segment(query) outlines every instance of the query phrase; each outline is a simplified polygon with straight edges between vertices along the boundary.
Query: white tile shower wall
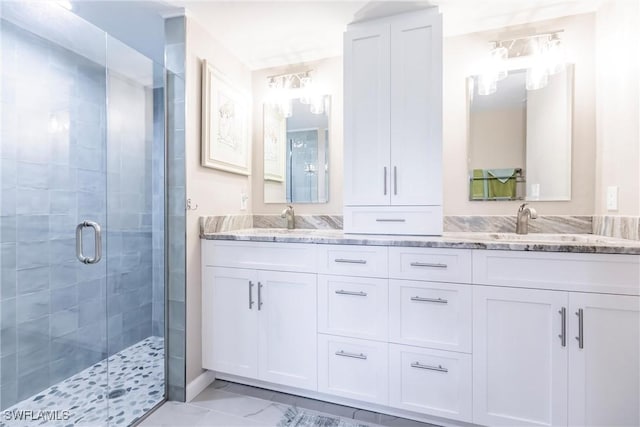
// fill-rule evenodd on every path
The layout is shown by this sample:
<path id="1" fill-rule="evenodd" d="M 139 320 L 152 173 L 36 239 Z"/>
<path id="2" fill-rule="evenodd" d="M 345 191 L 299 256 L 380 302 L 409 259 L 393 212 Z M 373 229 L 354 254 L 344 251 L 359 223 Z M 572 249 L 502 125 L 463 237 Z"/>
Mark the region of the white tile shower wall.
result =
<path id="1" fill-rule="evenodd" d="M 145 139 L 144 129 L 127 128 L 125 118 L 137 114 L 145 124 L 147 94 L 140 87 L 133 93 L 126 82 L 113 77 L 107 86 L 105 68 L 2 20 L 1 24 L 2 142 L 0 146 L 0 262 L 2 274 L 0 285 L 0 407 L 4 408 L 101 360 L 108 355 L 151 334 L 151 200 L 146 198 L 152 184 L 145 176 L 150 170 L 150 142 Z M 82 219 L 91 219 L 105 225 L 105 262 L 96 266 L 81 265 L 75 258 L 74 226 Z M 124 126 L 111 128 L 109 138 L 121 141 L 109 146 L 109 159 L 106 155 L 107 89 L 122 114 Z M 107 187 L 109 197 L 117 203 L 107 205 Z M 107 341 L 107 324 L 110 335 Z"/>

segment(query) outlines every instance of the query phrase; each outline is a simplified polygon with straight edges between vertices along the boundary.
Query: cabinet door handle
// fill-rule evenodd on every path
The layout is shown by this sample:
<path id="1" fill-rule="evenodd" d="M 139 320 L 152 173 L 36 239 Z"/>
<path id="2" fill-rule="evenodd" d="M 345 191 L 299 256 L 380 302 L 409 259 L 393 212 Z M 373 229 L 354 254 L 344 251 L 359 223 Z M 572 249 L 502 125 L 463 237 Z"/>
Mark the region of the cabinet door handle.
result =
<path id="1" fill-rule="evenodd" d="M 386 165 L 383 169 L 383 181 L 384 195 L 387 195 L 387 169 Z"/>
<path id="2" fill-rule="evenodd" d="M 413 297 L 411 297 L 411 301 L 422 302 L 429 302 L 434 303 L 447 304 L 448 300 L 440 298 L 425 298 L 417 296 Z"/>
<path id="3" fill-rule="evenodd" d="M 394 166 L 394 174 L 393 178 L 394 184 L 394 195 L 397 195 L 397 168 L 398 167 Z"/>
<path id="4" fill-rule="evenodd" d="M 395 218 L 379 218 L 375 220 L 378 222 L 406 222 L 406 220 L 401 218 L 393 219 Z"/>
<path id="5" fill-rule="evenodd" d="M 561 316 L 561 333 L 557 336 L 560 338 L 562 347 L 566 347 L 566 309 L 567 308 L 563 307 L 558 312 Z"/>
<path id="6" fill-rule="evenodd" d="M 428 370 L 438 371 L 439 372 L 448 373 L 448 369 L 443 367 L 440 365 L 436 366 L 428 365 L 424 365 L 418 362 L 413 362 L 415 363 L 411 363 L 411 367 L 416 368 Z"/>
<path id="7" fill-rule="evenodd" d="M 262 290 L 263 284 L 262 286 L 261 282 L 258 282 L 258 310 L 260 311 L 263 304 L 262 299 Z"/>
<path id="8" fill-rule="evenodd" d="M 335 352 L 336 357 L 337 356 L 353 358 L 365 360 L 368 359 L 366 355 L 362 353 L 358 354 L 354 353 L 349 353 L 342 350 Z"/>
<path id="9" fill-rule="evenodd" d="M 249 281 L 249 309 L 251 310 L 253 306 L 254 302 L 252 298 L 252 289 L 254 285 L 252 281 Z"/>
<path id="10" fill-rule="evenodd" d="M 356 259 L 335 259 L 334 262 L 338 263 L 342 263 L 361 264 L 366 264 L 367 262 L 366 260 Z"/>
<path id="11" fill-rule="evenodd" d="M 584 313 L 582 308 L 581 308 L 575 313 L 578 317 L 578 335 L 579 336 L 575 337 L 578 342 L 579 348 L 582 349 L 584 348 Z"/>
<path id="12" fill-rule="evenodd" d="M 358 292 L 341 290 L 336 290 L 335 293 L 337 294 L 344 295 L 361 296 L 366 297 L 367 295 L 367 293 L 362 291 L 356 291 Z"/>
<path id="13" fill-rule="evenodd" d="M 416 262 L 412 262 L 411 261 L 410 266 L 415 267 L 421 267 L 440 268 L 445 268 L 445 270 L 448 266 L 447 264 L 437 263 L 428 263 Z"/>

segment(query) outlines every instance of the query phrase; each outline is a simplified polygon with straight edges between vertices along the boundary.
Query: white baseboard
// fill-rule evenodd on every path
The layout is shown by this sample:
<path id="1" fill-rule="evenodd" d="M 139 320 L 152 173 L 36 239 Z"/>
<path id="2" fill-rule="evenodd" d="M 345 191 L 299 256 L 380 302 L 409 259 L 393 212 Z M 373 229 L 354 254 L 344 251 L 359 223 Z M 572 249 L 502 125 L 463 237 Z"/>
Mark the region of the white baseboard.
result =
<path id="1" fill-rule="evenodd" d="M 216 379 L 216 374 L 212 371 L 205 371 L 200 375 L 188 384 L 186 388 L 186 402 L 190 402 L 205 389 Z"/>

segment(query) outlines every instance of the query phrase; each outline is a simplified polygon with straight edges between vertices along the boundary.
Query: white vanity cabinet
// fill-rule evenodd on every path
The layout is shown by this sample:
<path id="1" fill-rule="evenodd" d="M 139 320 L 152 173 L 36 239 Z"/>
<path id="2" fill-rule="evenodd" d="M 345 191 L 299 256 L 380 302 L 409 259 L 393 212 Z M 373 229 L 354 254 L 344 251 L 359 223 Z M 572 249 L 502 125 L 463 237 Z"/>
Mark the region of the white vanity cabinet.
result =
<path id="1" fill-rule="evenodd" d="M 522 253 L 506 251 L 476 251 L 474 255 L 474 283 L 501 284 L 497 286 L 473 286 L 473 358 L 474 422 L 481 425 L 582 426 L 628 426 L 640 424 L 640 299 L 640 265 L 638 256 L 584 254 Z M 631 295 L 618 295 L 595 293 L 604 289 L 620 291 Z"/>
<path id="2" fill-rule="evenodd" d="M 203 367 L 226 379 L 442 425 L 519 426 L 640 426 L 640 280 L 640 255 L 624 255 L 384 246 L 202 240 L 203 283 Z"/>
<path id="3" fill-rule="evenodd" d="M 402 234 L 436 235 L 442 233 L 442 17 L 435 8 L 348 25 L 344 38 L 345 136 L 344 153 L 345 166 L 344 177 L 344 228 L 347 233 Z"/>
<path id="4" fill-rule="evenodd" d="M 317 322 L 316 318 L 317 302 L 314 245 L 296 245 L 260 244 L 241 242 L 205 242 L 203 244 L 203 290 L 202 294 L 203 314 L 203 367 L 216 371 L 309 390 L 317 390 L 317 351 L 316 342 Z M 268 266 L 262 263 L 265 258 L 273 258 L 273 263 Z M 252 264 L 254 268 L 236 268 Z M 269 271 L 266 267 L 285 271 Z"/>

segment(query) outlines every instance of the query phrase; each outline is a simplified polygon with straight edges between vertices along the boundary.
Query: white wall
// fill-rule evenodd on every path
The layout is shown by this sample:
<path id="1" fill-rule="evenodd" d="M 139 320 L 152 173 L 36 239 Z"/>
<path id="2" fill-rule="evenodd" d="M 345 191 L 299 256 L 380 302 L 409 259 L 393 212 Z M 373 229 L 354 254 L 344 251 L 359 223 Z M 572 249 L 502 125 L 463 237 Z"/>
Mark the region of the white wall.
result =
<path id="1" fill-rule="evenodd" d="M 640 3 L 636 0 L 615 0 L 604 3 L 596 14 L 597 44 L 596 48 L 598 89 L 597 90 L 597 178 L 595 208 L 596 214 L 640 215 L 640 38 Z M 619 210 L 610 212 L 606 208 L 606 192 L 608 186 L 619 186 Z"/>
<path id="2" fill-rule="evenodd" d="M 489 41 L 564 29 L 563 38 L 569 63 L 575 63 L 575 83 L 572 166 L 572 200 L 567 202 L 535 202 L 540 214 L 593 214 L 595 175 L 595 62 L 594 48 L 595 14 L 584 14 L 575 16 L 448 38 L 444 39 L 444 125 L 443 144 L 444 180 L 444 215 L 514 215 L 520 202 L 472 202 L 468 200 L 467 159 L 467 114 L 466 77 L 479 73 L 476 65 L 486 53 Z"/>
<path id="3" fill-rule="evenodd" d="M 227 76 L 238 87 L 250 96 L 252 83 L 250 70 L 225 49 L 195 20 L 188 17 L 186 31 L 186 159 L 186 193 L 193 203 L 199 205 L 198 210 L 187 212 L 187 288 L 186 292 L 187 342 L 187 384 L 197 377 L 202 371 L 201 354 L 201 274 L 199 224 L 199 216 L 245 213 L 251 213 L 251 199 L 247 211 L 240 211 L 240 196 L 243 191 L 251 195 L 251 181 L 250 177 L 230 173 L 202 167 L 200 163 L 201 141 L 201 60 L 205 59 Z"/>
<path id="4" fill-rule="evenodd" d="M 253 158 L 252 162 L 253 178 L 253 214 L 269 214 L 280 213 L 286 205 L 285 203 L 264 203 L 264 182 L 262 178 L 264 174 L 263 159 L 263 104 L 267 94 L 267 77 L 273 75 L 303 71 L 314 69 L 313 79 L 316 84 L 322 88 L 324 93 L 331 96 L 331 111 L 329 119 L 329 203 L 319 204 L 295 204 L 296 214 L 341 214 L 343 207 L 342 189 L 343 175 L 343 65 L 341 56 L 308 63 L 260 70 L 253 72 Z M 270 196 L 272 200 L 282 191 L 282 186 L 272 183 Z"/>

